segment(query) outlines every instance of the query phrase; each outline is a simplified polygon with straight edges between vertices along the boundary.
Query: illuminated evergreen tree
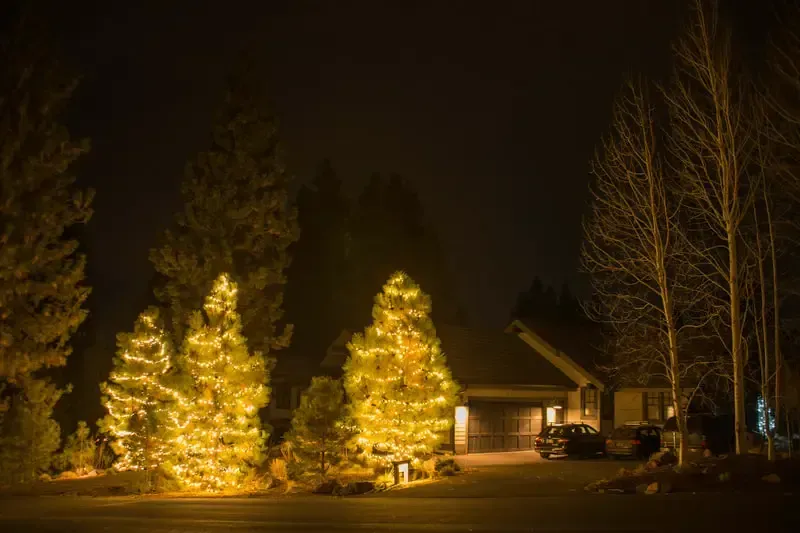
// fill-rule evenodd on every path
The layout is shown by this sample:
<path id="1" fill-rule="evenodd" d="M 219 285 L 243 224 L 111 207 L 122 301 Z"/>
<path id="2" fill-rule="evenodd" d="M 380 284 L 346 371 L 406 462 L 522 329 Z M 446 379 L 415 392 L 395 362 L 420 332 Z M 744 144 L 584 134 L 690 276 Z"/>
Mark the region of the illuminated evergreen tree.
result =
<path id="1" fill-rule="evenodd" d="M 262 450 L 267 436 L 261 425 L 257 411 L 267 404 L 269 394 L 267 365 L 260 352 L 250 353 L 241 331 L 241 319 L 236 311 L 237 287 L 227 274 L 222 274 L 216 280 L 204 304 L 205 317 L 199 310 L 192 316 L 179 360 L 183 373 L 191 382 L 180 392 L 183 400 L 170 418 L 172 426 L 180 427 L 177 437 L 171 440 L 175 449 L 170 468 L 187 489 L 217 491 L 241 486 L 254 466 L 260 463 Z"/>
<path id="2" fill-rule="evenodd" d="M 291 449 L 296 460 L 292 465 L 298 467 L 302 474 L 319 475 L 323 477 L 330 473 L 330 469 L 341 462 L 347 441 L 351 435 L 345 416 L 346 412 L 343 389 L 340 382 L 329 377 L 314 377 L 309 388 L 302 394 L 300 406 L 295 410 L 292 421 L 292 428 L 285 440 L 291 444 Z"/>
<path id="3" fill-rule="evenodd" d="M 452 378 L 431 318 L 431 300 L 408 275 L 401 271 L 392 275 L 376 298 L 372 312 L 373 324 L 365 329 L 364 334 L 356 334 L 348 345 L 350 355 L 344 367 L 344 386 L 350 400 L 353 420 L 359 431 L 357 442 L 373 463 L 387 465 L 394 460 L 412 459 L 416 462 L 433 452 L 451 426 L 458 389 Z"/>
<path id="4" fill-rule="evenodd" d="M 171 368 L 174 352 L 170 337 L 164 329 L 158 308 L 150 307 L 138 317 L 132 333 L 122 333 L 117 336 L 118 354 L 114 361 L 114 368 L 107 383 L 102 383 L 103 403 L 108 413 L 98 424 L 101 430 L 112 438 L 112 447 L 118 457 L 115 467 L 120 470 L 151 470 L 162 464 L 168 453 L 165 441 L 164 409 L 177 398 L 176 393 L 164 382 Z"/>

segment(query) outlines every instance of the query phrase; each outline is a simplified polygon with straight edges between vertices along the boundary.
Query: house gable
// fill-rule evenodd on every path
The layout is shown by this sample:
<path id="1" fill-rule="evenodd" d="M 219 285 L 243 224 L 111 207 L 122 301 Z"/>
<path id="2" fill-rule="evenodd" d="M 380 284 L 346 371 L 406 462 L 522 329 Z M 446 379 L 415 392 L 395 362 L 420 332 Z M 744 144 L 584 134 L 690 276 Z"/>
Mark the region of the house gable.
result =
<path id="1" fill-rule="evenodd" d="M 530 326 L 519 320 L 514 320 L 507 330 L 515 333 L 536 352 L 571 379 L 581 386 L 593 385 L 601 391 L 605 390 L 604 384 L 596 376 L 583 366 L 579 364 L 562 350 L 558 349 L 540 335 Z"/>

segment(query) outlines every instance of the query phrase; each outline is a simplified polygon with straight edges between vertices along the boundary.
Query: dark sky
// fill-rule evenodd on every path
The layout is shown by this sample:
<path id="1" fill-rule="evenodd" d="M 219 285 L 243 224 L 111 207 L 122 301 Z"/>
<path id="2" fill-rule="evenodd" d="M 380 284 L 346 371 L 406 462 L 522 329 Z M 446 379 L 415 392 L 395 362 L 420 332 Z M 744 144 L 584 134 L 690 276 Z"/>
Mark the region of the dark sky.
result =
<path id="1" fill-rule="evenodd" d="M 134 318 L 147 305 L 151 270 L 147 253 L 180 206 L 178 193 L 184 163 L 203 148 L 221 98 L 224 78 L 242 49 L 250 49 L 259 58 L 289 154 L 289 168 L 300 183 L 308 181 L 322 159 L 329 157 L 353 195 L 373 172 L 402 174 L 414 184 L 441 238 L 473 324 L 502 328 L 517 295 L 537 275 L 557 288 L 563 281 L 579 286 L 577 270 L 582 217 L 586 207 L 589 160 L 609 121 L 613 98 L 627 74 L 664 75 L 669 61 L 669 42 L 677 33 L 686 2 L 671 0 L 531 0 L 480 2 L 422 1 L 194 1 L 186 0 L 121 2 L 74 0 L 51 8 L 64 52 L 76 62 L 84 78 L 69 113 L 73 134 L 92 137 L 93 149 L 79 168 L 80 183 L 96 188 L 95 213 L 81 242 L 89 256 L 91 318 L 80 334 L 85 353 L 72 356 L 78 366 L 100 374 L 109 367 L 116 332 L 131 329 Z M 106 377 L 85 375 L 87 384 Z"/>
<path id="2" fill-rule="evenodd" d="M 97 188 L 96 210 L 85 239 L 94 291 L 92 306 L 102 344 L 113 343 L 113 331 L 127 329 L 145 301 L 151 272 L 146 253 L 179 206 L 178 189 L 183 165 L 206 141 L 212 116 L 220 100 L 223 78 L 241 49 L 248 47 L 260 55 L 289 156 L 290 169 L 300 182 L 308 180 L 321 159 L 329 156 L 353 195 L 372 171 L 401 173 L 413 182 L 442 240 L 474 323 L 501 328 L 517 294 L 538 274 L 549 283 L 575 282 L 582 216 L 587 195 L 588 160 L 608 121 L 613 97 L 627 72 L 663 72 L 679 12 L 675 0 L 581 1 L 457 2 L 283 1 L 72 2 L 69 11 L 59 15 L 69 51 L 85 75 L 72 112 L 74 133 L 91 136 L 94 148 L 81 170 L 81 181 Z"/>

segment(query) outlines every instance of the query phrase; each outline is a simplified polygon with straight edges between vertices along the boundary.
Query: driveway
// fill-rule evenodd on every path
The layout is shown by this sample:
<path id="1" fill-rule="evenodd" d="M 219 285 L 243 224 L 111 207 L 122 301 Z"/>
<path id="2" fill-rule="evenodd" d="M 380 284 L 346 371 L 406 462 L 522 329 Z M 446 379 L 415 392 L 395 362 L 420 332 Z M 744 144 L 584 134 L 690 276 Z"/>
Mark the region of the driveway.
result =
<path id="1" fill-rule="evenodd" d="M 377 494 L 373 497 L 448 498 L 472 498 L 589 495 L 582 490 L 588 483 L 613 476 L 622 468 L 634 468 L 641 462 L 633 461 L 613 461 L 605 458 L 591 459 L 541 459 L 535 452 L 512 452 L 508 453 L 481 454 L 459 457 L 458 461 L 464 469 L 461 475 L 445 478 L 436 482 L 416 484 Z"/>

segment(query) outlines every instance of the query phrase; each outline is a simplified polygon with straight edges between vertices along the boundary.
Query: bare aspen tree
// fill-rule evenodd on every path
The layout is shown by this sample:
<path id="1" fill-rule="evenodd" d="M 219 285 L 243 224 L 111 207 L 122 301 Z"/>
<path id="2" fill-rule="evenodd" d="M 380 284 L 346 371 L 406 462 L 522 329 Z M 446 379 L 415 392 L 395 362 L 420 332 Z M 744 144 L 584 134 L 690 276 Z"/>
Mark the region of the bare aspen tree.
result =
<path id="1" fill-rule="evenodd" d="M 642 83 L 628 83 L 615 107 L 611 134 L 604 139 L 592 167 L 596 179 L 591 191 L 592 211 L 584 227 L 585 239 L 582 254 L 583 269 L 590 274 L 594 293 L 593 306 L 587 310 L 593 319 L 609 324 L 616 338 L 614 365 L 615 371 L 633 373 L 641 379 L 661 378 L 669 383 L 674 411 L 680 435 L 679 460 L 682 465 L 687 455 L 686 412 L 683 397 L 683 376 L 690 367 L 681 360 L 679 317 L 687 312 L 685 296 L 698 293 L 685 290 L 684 239 L 676 197 L 670 190 L 672 186 L 665 174 L 655 114 Z"/>
<path id="2" fill-rule="evenodd" d="M 672 83 L 663 93 L 668 105 L 671 121 L 670 147 L 676 172 L 680 177 L 684 208 L 693 228 L 697 230 L 691 240 L 697 253 L 696 265 L 714 285 L 721 300 L 709 299 L 718 304 L 714 313 L 720 321 L 720 337 L 730 358 L 737 453 L 746 453 L 745 390 L 745 370 L 747 352 L 743 343 L 744 320 L 742 303 L 746 254 L 741 248 L 742 231 L 745 220 L 749 215 L 757 185 L 751 182 L 747 169 L 752 160 L 754 124 L 746 103 L 747 85 L 736 70 L 732 55 L 730 30 L 720 22 L 717 1 L 696 0 L 692 22 L 675 47 L 676 65 Z"/>

